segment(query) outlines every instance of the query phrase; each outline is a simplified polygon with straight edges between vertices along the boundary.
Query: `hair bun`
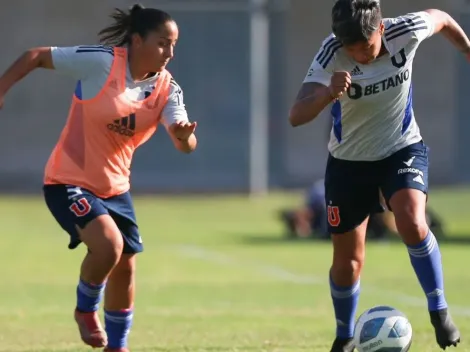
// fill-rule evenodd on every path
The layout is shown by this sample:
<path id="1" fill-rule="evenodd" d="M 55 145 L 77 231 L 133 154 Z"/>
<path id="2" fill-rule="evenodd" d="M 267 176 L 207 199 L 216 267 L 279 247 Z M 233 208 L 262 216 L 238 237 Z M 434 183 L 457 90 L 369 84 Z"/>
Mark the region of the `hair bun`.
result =
<path id="1" fill-rule="evenodd" d="M 129 10 L 131 16 L 133 16 L 140 11 L 144 9 L 144 8 L 145 7 L 140 4 L 135 4 L 130 8 L 130 12 Z"/>

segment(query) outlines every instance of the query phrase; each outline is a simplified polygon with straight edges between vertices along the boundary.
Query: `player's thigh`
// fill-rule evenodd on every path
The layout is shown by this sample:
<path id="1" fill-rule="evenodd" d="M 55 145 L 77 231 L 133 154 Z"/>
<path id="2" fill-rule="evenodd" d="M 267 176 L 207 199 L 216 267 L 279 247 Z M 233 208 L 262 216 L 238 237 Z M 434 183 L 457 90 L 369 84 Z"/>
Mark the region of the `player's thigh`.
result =
<path id="1" fill-rule="evenodd" d="M 68 185 L 45 185 L 43 189 L 46 203 L 51 213 L 60 226 L 69 234 L 70 238 L 69 249 L 76 248 L 82 241 L 86 244 L 90 251 L 102 251 L 107 248 L 113 247 L 117 250 L 122 250 L 123 244 L 120 232 L 115 222 L 111 217 L 99 198 L 87 190 L 76 186 Z"/>
<path id="2" fill-rule="evenodd" d="M 106 253 L 117 259 L 121 256 L 123 250 L 124 244 L 120 230 L 112 217 L 108 214 L 104 214 L 96 217 L 85 225 L 83 228 L 77 228 L 81 240 L 93 254 L 98 252 L 102 254 Z"/>
<path id="3" fill-rule="evenodd" d="M 326 214 L 328 225 L 328 231 L 333 235 L 338 235 L 350 233 L 362 224 L 377 205 L 379 201 L 378 185 L 373 173 L 373 165 L 368 163 L 347 161 L 334 158 L 330 156 L 327 163 L 327 167 L 325 177 L 325 190 Z"/>
<path id="4" fill-rule="evenodd" d="M 142 238 L 140 234 L 138 226 L 130 219 L 119 214 L 115 213 L 111 211 L 110 213 L 120 232 L 123 240 L 123 253 L 129 255 L 137 254 L 143 251 L 143 243 Z"/>
<path id="5" fill-rule="evenodd" d="M 135 254 L 143 251 L 143 245 L 142 240 L 137 223 L 135 211 L 130 191 L 122 194 L 105 200 L 104 203 L 120 231 L 123 239 L 123 253 L 128 254 Z"/>
<path id="6" fill-rule="evenodd" d="M 428 175 L 429 163 L 428 152 L 429 148 L 422 141 L 404 148 L 382 161 L 382 167 L 381 188 L 386 202 L 388 206 L 396 215 L 404 210 L 409 212 L 410 208 L 414 211 L 415 208 L 422 210 L 424 216 L 424 209 L 428 191 Z"/>

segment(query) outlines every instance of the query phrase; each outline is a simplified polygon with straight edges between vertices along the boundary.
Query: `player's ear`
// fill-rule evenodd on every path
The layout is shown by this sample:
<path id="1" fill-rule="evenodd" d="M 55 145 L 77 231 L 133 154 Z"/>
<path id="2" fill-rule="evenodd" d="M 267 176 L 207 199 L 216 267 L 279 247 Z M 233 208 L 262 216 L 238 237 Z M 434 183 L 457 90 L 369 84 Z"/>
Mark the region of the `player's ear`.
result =
<path id="1" fill-rule="evenodd" d="M 137 33 L 133 33 L 132 36 L 131 40 L 132 46 L 136 48 L 140 48 L 142 46 L 143 42 L 143 38 Z"/>
<path id="2" fill-rule="evenodd" d="M 381 21 L 379 28 L 380 37 L 381 36 L 383 36 L 385 30 L 385 26 L 383 21 Z"/>

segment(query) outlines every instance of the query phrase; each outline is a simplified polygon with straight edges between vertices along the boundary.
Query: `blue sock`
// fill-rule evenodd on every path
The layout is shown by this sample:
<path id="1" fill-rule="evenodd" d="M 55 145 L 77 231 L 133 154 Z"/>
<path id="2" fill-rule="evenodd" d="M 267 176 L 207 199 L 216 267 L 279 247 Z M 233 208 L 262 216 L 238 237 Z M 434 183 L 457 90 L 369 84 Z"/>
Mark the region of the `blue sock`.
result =
<path id="1" fill-rule="evenodd" d="M 411 262 L 420 283 L 426 295 L 428 302 L 428 307 L 429 311 L 435 311 L 447 308 L 447 303 L 445 299 L 444 292 L 443 272 L 441 260 L 441 255 L 437 241 L 435 237 L 430 230 L 427 237 L 419 244 L 415 246 L 408 246 L 408 250 Z"/>
<path id="2" fill-rule="evenodd" d="M 79 283 L 77 287 L 77 310 L 87 313 L 90 312 L 94 312 L 98 310 L 100 301 L 105 287 L 104 283 L 100 285 L 94 285 L 86 282 L 80 279 Z"/>
<path id="3" fill-rule="evenodd" d="M 127 347 L 127 342 L 130 329 L 132 325 L 133 317 L 133 310 L 131 309 L 129 310 L 115 311 L 113 312 L 109 311 L 105 311 L 105 328 L 108 338 L 108 347 L 115 349 Z"/>
<path id="4" fill-rule="evenodd" d="M 330 275 L 330 287 L 331 295 L 335 312 L 336 324 L 337 322 L 336 336 L 344 339 L 353 337 L 355 322 L 355 318 L 360 292 L 360 281 L 356 282 L 352 287 L 339 287 L 334 284 Z"/>

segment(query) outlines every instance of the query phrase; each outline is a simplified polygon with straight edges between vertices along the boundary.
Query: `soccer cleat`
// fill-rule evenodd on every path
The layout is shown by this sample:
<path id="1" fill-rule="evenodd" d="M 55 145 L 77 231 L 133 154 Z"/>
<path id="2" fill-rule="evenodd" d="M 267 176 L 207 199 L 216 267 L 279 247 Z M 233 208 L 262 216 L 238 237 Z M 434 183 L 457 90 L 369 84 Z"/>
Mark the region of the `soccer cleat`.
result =
<path id="1" fill-rule="evenodd" d="M 97 312 L 92 312 L 88 313 L 82 312 L 75 310 L 74 317 L 79 329 L 82 341 L 86 344 L 94 348 L 106 347 L 107 342 L 107 337 L 105 332 L 100 322 Z"/>
<path id="2" fill-rule="evenodd" d="M 336 338 L 334 342 L 330 352 L 353 352 L 355 347 L 352 338 L 348 339 L 346 339 Z"/>
<path id="3" fill-rule="evenodd" d="M 460 333 L 447 310 L 448 309 L 444 309 L 436 311 L 430 313 L 431 322 L 435 330 L 435 334 L 438 345 L 444 350 L 448 347 L 452 346 L 456 346 L 460 341 Z"/>
<path id="4" fill-rule="evenodd" d="M 129 352 L 131 351 L 127 348 L 124 348 L 112 349 L 108 347 L 107 347 L 102 351 L 105 352 Z"/>

